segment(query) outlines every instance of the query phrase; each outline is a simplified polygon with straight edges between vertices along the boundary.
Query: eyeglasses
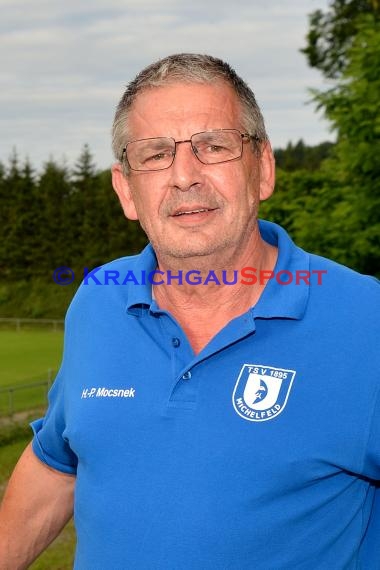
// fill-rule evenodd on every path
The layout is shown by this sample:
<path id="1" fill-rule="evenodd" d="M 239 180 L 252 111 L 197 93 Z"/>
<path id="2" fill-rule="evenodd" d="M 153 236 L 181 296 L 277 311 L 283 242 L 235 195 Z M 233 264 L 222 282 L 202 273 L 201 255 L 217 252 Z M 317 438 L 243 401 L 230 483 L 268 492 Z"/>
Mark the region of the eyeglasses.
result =
<path id="1" fill-rule="evenodd" d="M 243 143 L 253 139 L 260 140 L 257 136 L 246 133 L 242 133 L 235 129 L 220 129 L 213 131 L 207 131 L 193 134 L 190 139 L 177 141 L 170 137 L 160 137 L 137 140 L 127 143 L 123 150 L 121 160 L 126 156 L 130 169 L 138 171 L 157 171 L 169 168 L 173 163 L 176 154 L 177 144 L 190 143 L 193 153 L 200 162 L 207 165 L 222 163 L 238 159 L 242 156 L 243 147 Z"/>

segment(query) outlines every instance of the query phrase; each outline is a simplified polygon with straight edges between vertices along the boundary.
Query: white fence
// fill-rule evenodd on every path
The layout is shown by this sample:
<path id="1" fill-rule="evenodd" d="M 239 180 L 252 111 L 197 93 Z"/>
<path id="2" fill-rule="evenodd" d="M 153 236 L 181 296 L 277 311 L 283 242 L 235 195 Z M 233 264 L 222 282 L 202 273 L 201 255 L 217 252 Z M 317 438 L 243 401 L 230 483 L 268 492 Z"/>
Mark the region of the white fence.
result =
<path id="1" fill-rule="evenodd" d="M 53 331 L 62 330 L 65 321 L 56 319 L 51 319 L 21 318 L 0 318 L 0 328 L 2 324 L 8 327 L 14 328 L 18 331 L 22 330 L 22 328 L 34 327 L 45 328 L 49 328 L 51 327 Z"/>
<path id="2" fill-rule="evenodd" d="M 21 385 L 0 388 L 0 421 L 5 417 L 12 418 L 14 414 L 36 408 L 46 407 L 47 403 L 47 395 L 51 385 L 51 380 L 46 380 L 44 381 Z"/>

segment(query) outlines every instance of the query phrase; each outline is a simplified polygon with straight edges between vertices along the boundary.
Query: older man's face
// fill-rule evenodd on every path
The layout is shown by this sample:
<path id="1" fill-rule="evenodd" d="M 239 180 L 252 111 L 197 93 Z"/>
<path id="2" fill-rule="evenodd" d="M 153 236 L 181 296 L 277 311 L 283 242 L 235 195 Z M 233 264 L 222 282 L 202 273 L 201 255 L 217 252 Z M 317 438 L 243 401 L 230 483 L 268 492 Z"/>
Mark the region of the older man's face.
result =
<path id="1" fill-rule="evenodd" d="M 243 155 L 240 159 L 218 164 L 202 164 L 193 153 L 189 143 L 178 144 L 176 156 L 171 167 L 165 170 L 150 172 L 131 171 L 127 178 L 122 177 L 119 167 L 115 166 L 113 170 L 114 185 L 128 218 L 139 220 L 153 245 L 158 257 L 187 258 L 202 256 L 232 254 L 250 246 L 252 235 L 256 229 L 256 220 L 259 201 L 269 196 L 273 186 L 273 167 L 270 149 L 266 150 L 261 160 L 257 159 L 249 142 L 243 145 Z M 218 129 L 235 129 L 244 132 L 241 122 L 239 101 L 230 86 L 224 83 L 212 85 L 178 83 L 145 91 L 137 97 L 129 116 L 129 128 L 130 140 L 167 136 L 179 140 L 187 140 L 195 133 Z"/>

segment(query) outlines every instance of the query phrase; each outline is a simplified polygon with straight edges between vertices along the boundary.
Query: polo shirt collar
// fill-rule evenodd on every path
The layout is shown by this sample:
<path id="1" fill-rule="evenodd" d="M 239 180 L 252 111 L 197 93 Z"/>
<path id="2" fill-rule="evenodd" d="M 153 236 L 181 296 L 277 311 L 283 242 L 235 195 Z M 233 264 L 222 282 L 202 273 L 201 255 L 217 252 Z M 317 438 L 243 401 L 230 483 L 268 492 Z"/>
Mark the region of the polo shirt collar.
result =
<path id="1" fill-rule="evenodd" d="M 262 238 L 268 243 L 278 248 L 278 256 L 274 271 L 275 277 L 268 281 L 257 304 L 252 309 L 254 318 L 281 318 L 301 319 L 306 309 L 310 291 L 310 286 L 303 281 L 297 282 L 297 272 L 310 271 L 310 258 L 309 254 L 295 245 L 285 230 L 275 223 L 259 220 L 259 227 Z M 286 271 L 283 275 L 283 281 L 293 279 L 288 285 L 280 284 L 279 272 Z"/>
<path id="2" fill-rule="evenodd" d="M 151 306 L 154 301 L 152 299 L 152 286 L 148 278 L 149 273 L 157 268 L 157 261 L 155 253 L 151 244 L 149 243 L 137 257 L 136 255 L 136 264 L 135 269 L 136 275 L 140 275 L 142 271 L 145 272 L 146 278 L 146 283 L 137 285 L 131 284 L 128 287 L 128 291 L 127 312 L 136 316 L 140 316 L 146 312 Z"/>
<path id="3" fill-rule="evenodd" d="M 276 278 L 270 279 L 260 297 L 259 301 L 251 310 L 253 318 L 284 318 L 301 319 L 306 309 L 310 286 L 303 282 L 296 283 L 297 271 L 310 271 L 310 255 L 296 246 L 285 230 L 275 223 L 259 220 L 259 227 L 262 238 L 268 243 L 278 247 L 278 257 L 274 271 L 276 277 L 280 271 L 287 271 L 292 277 L 292 282 L 288 285 L 281 285 Z M 151 308 L 155 312 L 158 308 L 152 298 L 152 287 L 147 277 L 145 284 L 137 285 L 131 284 L 128 288 L 127 312 L 137 315 L 141 315 Z M 157 268 L 157 261 L 153 247 L 149 243 L 136 258 L 137 262 L 135 268 L 138 273 L 145 271 L 146 276 Z"/>

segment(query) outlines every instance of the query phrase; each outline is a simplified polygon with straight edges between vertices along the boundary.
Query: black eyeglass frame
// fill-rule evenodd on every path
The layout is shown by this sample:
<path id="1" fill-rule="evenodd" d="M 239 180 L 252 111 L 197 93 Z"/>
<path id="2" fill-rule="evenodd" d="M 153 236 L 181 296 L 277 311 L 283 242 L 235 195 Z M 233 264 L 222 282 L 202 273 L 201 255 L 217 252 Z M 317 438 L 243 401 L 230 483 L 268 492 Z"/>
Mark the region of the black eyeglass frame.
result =
<path id="1" fill-rule="evenodd" d="M 202 164 L 209 165 L 220 164 L 240 159 L 243 151 L 243 143 L 251 140 L 260 141 L 260 137 L 256 135 L 252 135 L 248 133 L 243 133 L 237 129 L 216 129 L 209 131 L 203 131 L 193 134 L 190 139 L 176 141 L 173 137 L 151 137 L 129 141 L 122 150 L 122 154 L 119 162 L 123 162 L 125 156 L 127 162 L 130 169 L 136 172 L 154 172 L 169 169 L 173 164 L 176 154 L 177 144 L 190 143 L 194 155 Z M 211 133 L 224 132 L 222 131 L 237 132 L 241 137 L 241 144 L 240 153 L 238 156 L 231 159 L 211 163 L 203 162 L 199 157 L 193 144 L 192 140 L 195 136 L 206 133 Z M 171 139 L 174 143 L 174 150 L 172 160 L 170 165 L 164 167 L 155 169 L 134 169 L 130 164 L 128 158 L 127 149 L 128 145 L 133 143 L 158 139 L 160 138 Z"/>

